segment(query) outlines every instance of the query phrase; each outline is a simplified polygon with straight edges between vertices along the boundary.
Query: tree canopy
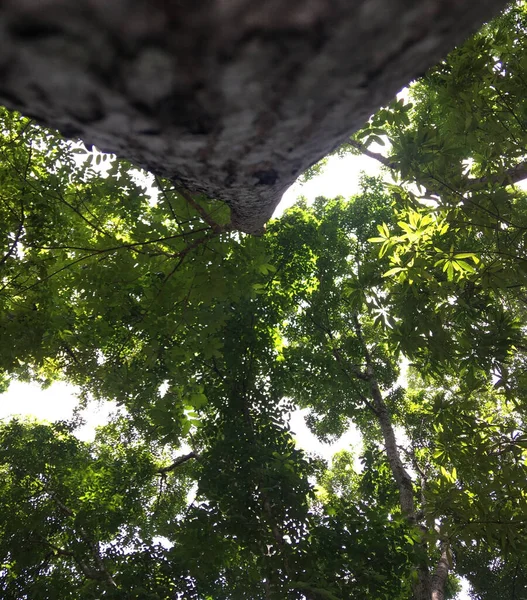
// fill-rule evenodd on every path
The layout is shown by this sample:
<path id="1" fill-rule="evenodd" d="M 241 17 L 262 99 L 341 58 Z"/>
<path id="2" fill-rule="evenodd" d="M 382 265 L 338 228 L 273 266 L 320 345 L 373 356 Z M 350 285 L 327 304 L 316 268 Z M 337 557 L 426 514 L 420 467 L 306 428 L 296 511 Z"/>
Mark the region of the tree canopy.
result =
<path id="1" fill-rule="evenodd" d="M 189 599 L 434 600 L 456 598 L 462 576 L 469 581 L 473 600 L 521 599 L 527 595 L 527 462 L 525 337 L 527 193 L 517 183 L 526 176 L 526 4 L 518 1 L 411 88 L 407 100 L 396 100 L 375 116 L 337 152 L 365 152 L 386 167 L 386 178 L 363 178 L 361 192 L 352 198 L 319 198 L 311 205 L 301 199 L 258 238 L 230 230 L 227 206 L 136 170 L 130 164 L 66 141 L 17 114 L 2 110 L 0 137 L 0 329 L 3 341 L 0 362 L 3 389 L 14 379 L 50 384 L 61 379 L 79 386 L 81 408 L 94 399 L 114 401 L 119 409 L 88 443 L 75 436 L 80 419 L 50 423 L 18 418 L 0 423 L 0 557 L 0 587 L 5 600 L 71 598 Z M 339 452 L 330 463 L 298 448 L 288 420 L 297 408 L 308 409 L 307 425 L 324 442 L 337 439 L 353 425 L 362 433 L 362 452 Z"/>

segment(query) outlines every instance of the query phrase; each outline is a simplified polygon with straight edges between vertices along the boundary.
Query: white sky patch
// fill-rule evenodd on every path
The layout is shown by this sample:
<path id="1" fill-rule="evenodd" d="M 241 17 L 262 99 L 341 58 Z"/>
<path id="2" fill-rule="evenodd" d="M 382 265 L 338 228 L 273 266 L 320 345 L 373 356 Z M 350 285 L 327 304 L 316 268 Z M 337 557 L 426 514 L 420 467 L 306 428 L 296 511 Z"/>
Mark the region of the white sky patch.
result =
<path id="1" fill-rule="evenodd" d="M 362 451 L 362 437 L 358 429 L 352 425 L 345 434 L 335 442 L 331 444 L 327 444 L 322 442 L 310 431 L 305 422 L 305 417 L 310 413 L 309 409 L 302 409 L 294 411 L 291 415 L 290 422 L 291 432 L 296 443 L 297 447 L 309 453 L 316 453 L 329 462 L 335 453 L 346 449 L 354 454 L 354 467 L 357 472 L 362 471 L 362 464 L 358 458 Z"/>
<path id="2" fill-rule="evenodd" d="M 285 210 L 294 204 L 301 195 L 305 197 L 312 202 L 316 197 L 323 196 L 330 199 L 339 196 L 347 198 L 360 192 L 360 178 L 362 173 L 371 176 L 379 176 L 382 167 L 381 163 L 373 158 L 362 155 L 349 155 L 342 157 L 334 156 L 330 157 L 321 174 L 305 183 L 296 182 L 285 192 L 280 203 L 273 214 L 274 219 L 281 216 Z M 387 156 L 387 148 L 378 144 L 373 144 L 368 148 L 373 152 Z M 397 95 L 397 99 L 403 99 L 405 103 L 410 101 L 408 88 L 403 88 Z"/>
<path id="3" fill-rule="evenodd" d="M 7 392 L 0 396 L 0 418 L 15 416 L 33 416 L 40 420 L 53 421 L 70 418 L 77 404 L 77 400 L 74 394 L 75 388 L 63 382 L 57 382 L 45 390 L 41 389 L 37 383 L 24 383 L 15 381 L 10 386 Z"/>
<path id="4" fill-rule="evenodd" d="M 60 420 L 68 420 L 72 418 L 78 403 L 77 395 L 78 391 L 75 387 L 64 382 L 55 382 L 48 388 L 43 390 L 38 384 L 14 381 L 5 393 L 0 395 L 0 419 L 9 419 L 16 416 L 25 417 L 31 417 L 44 421 L 52 422 Z M 107 423 L 111 414 L 116 408 L 114 402 L 93 402 L 81 414 L 87 423 L 75 431 L 75 436 L 84 441 L 90 441 L 94 439 L 96 427 Z"/>
<path id="5" fill-rule="evenodd" d="M 327 164 L 320 175 L 305 183 L 295 182 L 285 193 L 273 216 L 276 218 L 282 215 L 285 210 L 293 205 L 299 197 L 304 196 L 311 202 L 317 197 L 322 196 L 329 198 L 340 196 L 347 198 L 360 192 L 359 184 L 362 171 L 369 176 L 379 175 L 381 170 L 381 164 L 374 159 L 364 156 L 347 155 L 341 158 L 337 156 L 330 157 Z"/>

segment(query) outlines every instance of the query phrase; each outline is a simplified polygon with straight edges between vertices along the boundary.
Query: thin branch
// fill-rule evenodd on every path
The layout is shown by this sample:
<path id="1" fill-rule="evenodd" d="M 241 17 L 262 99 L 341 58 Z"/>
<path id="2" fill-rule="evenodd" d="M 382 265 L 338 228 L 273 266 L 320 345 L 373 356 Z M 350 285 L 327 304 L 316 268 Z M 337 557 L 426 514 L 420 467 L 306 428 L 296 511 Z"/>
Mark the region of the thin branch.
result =
<path id="1" fill-rule="evenodd" d="M 5 255 L 0 260 L 0 267 L 5 264 L 5 263 L 13 253 L 16 248 L 21 236 L 23 229 L 23 218 L 20 223 L 16 233 L 15 238 Z"/>
<path id="2" fill-rule="evenodd" d="M 178 222 L 178 218 L 172 205 L 168 197 L 167 191 L 166 190 L 161 179 L 158 175 L 155 175 L 155 181 L 157 185 L 160 192 L 168 205 L 169 208 L 172 216 L 175 221 Z"/>
<path id="3" fill-rule="evenodd" d="M 80 257 L 74 260 L 39 280 L 31 285 L 26 287 L 23 291 L 27 291 L 36 287 L 42 283 L 50 279 L 56 275 L 78 263 L 100 255 L 107 251 L 103 250 L 94 250 L 89 254 Z M 187 254 L 192 250 L 210 240 L 212 236 L 205 236 L 196 240 L 181 251 L 171 254 L 170 257 L 179 257 L 180 259 L 177 264 L 165 278 L 165 282 L 172 276 L 182 263 Z M 113 251 L 117 251 L 114 247 Z"/>
<path id="4" fill-rule="evenodd" d="M 368 149 L 366 145 L 353 139 L 349 139 L 346 143 L 352 147 L 358 150 L 363 154 L 379 162 L 388 168 L 392 170 L 397 170 L 397 163 L 388 157 L 386 157 L 379 153 L 374 152 Z"/>
<path id="5" fill-rule="evenodd" d="M 215 222 L 212 218 L 207 212 L 200 204 L 196 202 L 190 193 L 186 189 L 181 186 L 175 186 L 176 191 L 186 200 L 188 204 L 194 208 L 199 214 L 205 223 L 207 223 L 212 229 L 217 234 L 232 230 L 232 226 L 233 225 L 229 224 L 222 226 Z"/>
<path id="6" fill-rule="evenodd" d="M 500 173 L 476 178 L 467 177 L 466 180 L 469 185 L 488 184 L 506 184 L 513 185 L 527 178 L 527 162 L 522 162 Z M 348 139 L 347 144 L 356 149 L 366 156 L 376 160 L 391 170 L 398 170 L 398 165 L 396 161 L 379 153 L 369 150 L 366 145 L 353 139 Z M 446 184 L 438 180 L 430 174 L 426 175 L 432 177 L 442 185 L 446 186 Z M 424 185 L 427 194 L 432 195 L 434 192 L 428 189 Z M 418 180 L 414 178 L 415 183 L 421 185 Z"/>
<path id="7" fill-rule="evenodd" d="M 114 252 L 124 249 L 130 249 L 140 246 L 144 246 L 156 243 L 168 241 L 175 239 L 210 230 L 210 227 L 203 227 L 194 230 L 153 239 L 142 242 L 125 243 L 107 248 L 95 249 L 87 247 L 79 246 L 57 245 L 53 246 L 29 245 L 26 247 L 45 250 L 75 250 L 89 252 L 93 255 Z"/>
<path id="8" fill-rule="evenodd" d="M 94 224 L 79 210 L 72 204 L 66 200 L 62 194 L 56 192 L 56 195 L 60 202 L 61 202 L 65 205 L 82 219 L 88 226 L 102 235 L 106 236 L 111 237 L 111 234 L 102 229 L 98 226 Z"/>

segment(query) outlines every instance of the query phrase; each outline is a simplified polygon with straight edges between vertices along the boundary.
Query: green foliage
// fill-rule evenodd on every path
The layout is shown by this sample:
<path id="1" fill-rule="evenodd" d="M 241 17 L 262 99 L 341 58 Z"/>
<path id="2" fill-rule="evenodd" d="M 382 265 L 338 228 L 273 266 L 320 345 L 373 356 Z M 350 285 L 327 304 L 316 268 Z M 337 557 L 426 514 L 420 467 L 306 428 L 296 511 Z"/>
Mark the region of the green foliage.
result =
<path id="1" fill-rule="evenodd" d="M 456 595 L 461 574 L 470 580 L 473 598 L 487 600 L 524 595 L 527 539 L 525 533 L 527 457 L 525 328 L 527 195 L 515 184 L 526 174 L 525 3 L 518 1 L 410 89 L 411 102 L 396 100 L 375 115 L 338 153 L 364 151 L 380 159 L 393 176 L 391 183 L 365 177 L 357 197 L 300 201 L 258 239 L 232 231 L 224 204 L 191 194 L 177 183 L 148 178 L 126 163 L 70 143 L 3 109 L 0 139 L 0 276 L 1 388 L 12 378 L 49 384 L 60 378 L 79 386 L 81 407 L 93 398 L 116 401 L 119 410 L 90 443 L 75 437 L 76 424 L 14 420 L 0 424 L 0 587 L 3 599 L 122 598 L 153 599 L 430 600 L 433 586 L 448 599 Z M 335 440 L 353 425 L 361 432 L 363 448 L 357 460 L 348 451 L 336 455 L 330 465 L 298 449 L 287 421 L 296 408 L 309 408 L 308 426 L 323 441 Z M 374 154 L 379 144 L 387 155 Z"/>
<path id="2" fill-rule="evenodd" d="M 501 16 L 488 25 L 409 89 L 410 102 L 399 99 L 380 111 L 340 151 L 367 151 L 372 136 L 382 136 L 386 141 L 386 156 L 373 153 L 389 170 L 395 183 L 386 184 L 394 204 L 395 218 L 380 225 L 370 241 L 379 244 L 379 256 L 390 260 L 384 276 L 393 282 L 391 312 L 401 318 L 396 325 L 401 350 L 424 371 L 434 370 L 440 378 L 443 368 L 460 368 L 469 387 L 476 388 L 491 370 L 512 398 L 522 397 L 523 383 L 509 376 L 509 365 L 524 362 L 523 336 L 525 272 L 525 240 L 527 195 L 517 184 L 527 176 L 524 147 L 527 142 L 525 123 L 525 51 L 523 42 L 527 23 L 525 2 L 513 2 Z"/>

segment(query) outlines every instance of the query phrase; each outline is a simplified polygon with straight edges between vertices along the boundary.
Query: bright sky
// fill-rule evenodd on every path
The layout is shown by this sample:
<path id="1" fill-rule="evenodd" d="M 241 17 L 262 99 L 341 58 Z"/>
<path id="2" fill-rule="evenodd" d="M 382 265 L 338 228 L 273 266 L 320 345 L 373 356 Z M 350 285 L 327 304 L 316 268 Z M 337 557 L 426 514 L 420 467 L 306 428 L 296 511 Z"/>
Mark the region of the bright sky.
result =
<path id="1" fill-rule="evenodd" d="M 310 202 L 320 195 L 332 199 L 337 196 L 349 197 L 359 192 L 359 183 L 361 172 L 371 175 L 377 175 L 380 171 L 380 163 L 370 157 L 349 155 L 343 158 L 330 157 L 324 171 L 318 176 L 306 183 L 302 184 L 297 182 L 285 193 L 280 204 L 275 212 L 275 216 L 279 216 L 287 208 L 293 204 L 299 196 L 305 196 Z"/>
<path id="2" fill-rule="evenodd" d="M 38 420 L 53 421 L 71 419 L 78 402 L 76 396 L 76 389 L 72 386 L 63 382 L 56 382 L 43 391 L 36 383 L 13 382 L 8 391 L 0 396 L 0 418 L 4 419 L 14 416 L 32 416 Z M 76 436 L 85 441 L 93 439 L 95 428 L 106 423 L 115 405 L 109 402 L 101 404 L 94 402 L 83 415 L 87 423 L 76 431 Z"/>

